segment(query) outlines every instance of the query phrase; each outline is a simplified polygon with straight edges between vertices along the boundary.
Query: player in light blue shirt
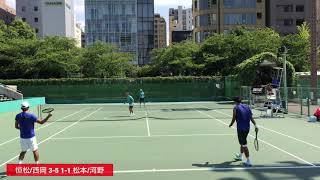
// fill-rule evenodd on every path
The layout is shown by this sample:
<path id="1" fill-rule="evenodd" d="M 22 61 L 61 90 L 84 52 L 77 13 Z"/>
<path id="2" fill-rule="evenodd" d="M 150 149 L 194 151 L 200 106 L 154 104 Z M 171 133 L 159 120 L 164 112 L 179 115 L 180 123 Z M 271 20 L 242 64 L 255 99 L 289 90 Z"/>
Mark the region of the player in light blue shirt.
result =
<path id="1" fill-rule="evenodd" d="M 140 88 L 139 95 L 139 99 L 140 107 L 141 109 L 141 104 L 144 103 L 144 108 L 145 106 L 145 94 L 143 90 L 141 89 Z"/>
<path id="2" fill-rule="evenodd" d="M 134 99 L 130 94 L 128 91 L 126 94 L 127 98 L 126 101 L 129 105 L 129 110 L 130 116 L 131 116 L 135 115 L 133 110 L 134 104 Z"/>

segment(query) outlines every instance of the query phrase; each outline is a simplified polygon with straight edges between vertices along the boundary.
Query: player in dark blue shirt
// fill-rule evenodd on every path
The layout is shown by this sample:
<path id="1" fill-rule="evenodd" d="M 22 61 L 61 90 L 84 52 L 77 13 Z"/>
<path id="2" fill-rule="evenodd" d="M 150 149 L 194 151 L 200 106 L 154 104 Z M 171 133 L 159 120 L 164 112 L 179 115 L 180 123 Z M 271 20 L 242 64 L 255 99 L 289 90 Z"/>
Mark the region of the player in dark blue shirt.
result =
<path id="1" fill-rule="evenodd" d="M 247 137 L 250 131 L 250 122 L 252 122 L 255 126 L 255 131 L 259 131 L 255 121 L 252 116 L 252 112 L 249 106 L 242 104 L 242 101 L 240 97 L 235 97 L 234 100 L 236 104 L 233 110 L 233 117 L 229 127 L 232 127 L 235 122 L 237 123 L 237 129 L 238 139 L 241 146 L 240 149 L 240 154 L 236 156 L 235 160 L 243 161 L 243 154 L 245 154 L 247 161 L 246 160 L 243 165 L 252 166 L 249 156 L 249 150 L 247 144 Z"/>
<path id="2" fill-rule="evenodd" d="M 43 124 L 47 122 L 52 115 L 50 112 L 47 117 L 43 120 L 39 119 L 33 114 L 26 112 L 28 111 L 30 106 L 28 102 L 24 102 L 21 104 L 21 108 L 22 112 L 16 115 L 15 120 L 15 128 L 19 130 L 20 130 L 20 138 L 21 152 L 19 158 L 19 164 L 22 164 L 22 162 L 24 158 L 27 151 L 30 150 L 33 152 L 35 161 L 38 165 L 39 163 L 39 158 L 38 145 L 36 140 L 34 127 L 35 123 Z"/>

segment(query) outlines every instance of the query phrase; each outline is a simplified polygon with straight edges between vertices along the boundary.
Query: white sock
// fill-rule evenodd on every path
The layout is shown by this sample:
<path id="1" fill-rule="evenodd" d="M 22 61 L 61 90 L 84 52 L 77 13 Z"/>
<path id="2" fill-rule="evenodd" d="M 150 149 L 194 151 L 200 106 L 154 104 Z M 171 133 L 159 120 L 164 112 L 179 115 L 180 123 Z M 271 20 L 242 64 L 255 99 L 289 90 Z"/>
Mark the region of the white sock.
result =
<path id="1" fill-rule="evenodd" d="M 21 160 L 19 160 L 18 164 L 22 164 L 24 162 Z"/>
<path id="2" fill-rule="evenodd" d="M 39 164 L 41 163 L 38 161 L 36 161 L 37 166 Z"/>

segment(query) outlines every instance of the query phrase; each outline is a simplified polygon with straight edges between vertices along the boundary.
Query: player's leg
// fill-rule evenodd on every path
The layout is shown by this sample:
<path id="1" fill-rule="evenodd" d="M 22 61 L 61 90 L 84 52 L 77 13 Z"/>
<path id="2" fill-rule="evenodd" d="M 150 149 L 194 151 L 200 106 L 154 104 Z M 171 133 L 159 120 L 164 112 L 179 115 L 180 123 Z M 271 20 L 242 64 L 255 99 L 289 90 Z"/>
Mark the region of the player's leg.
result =
<path id="1" fill-rule="evenodd" d="M 27 151 L 29 148 L 27 141 L 27 139 L 20 138 L 21 154 L 20 152 L 19 159 L 19 164 L 22 164 L 25 157 L 25 155 Z"/>
<path id="2" fill-rule="evenodd" d="M 247 137 L 249 133 L 250 132 L 242 132 L 242 145 L 243 151 L 246 157 L 247 161 L 243 163 L 248 166 L 252 166 L 250 159 L 249 148 L 248 150 L 247 141 Z"/>
<path id="3" fill-rule="evenodd" d="M 17 164 L 22 164 L 23 161 L 26 153 L 26 151 L 22 151 L 19 156 L 19 163 Z"/>
<path id="4" fill-rule="evenodd" d="M 235 158 L 236 161 L 242 161 L 243 159 L 243 155 L 244 151 L 243 153 L 243 148 L 241 144 L 242 144 L 242 139 L 241 135 L 242 137 L 241 131 L 238 130 L 237 133 L 238 139 L 240 146 L 240 154 L 237 154 Z"/>
<path id="5" fill-rule="evenodd" d="M 135 107 L 133 106 L 132 105 L 131 110 L 132 115 L 135 115 L 134 112 L 133 108 Z"/>
<path id="6" fill-rule="evenodd" d="M 38 163 L 39 165 L 39 151 L 37 150 L 35 151 L 33 151 L 34 159 L 37 165 Z"/>
<path id="7" fill-rule="evenodd" d="M 143 98 L 139 98 L 139 101 L 140 107 L 141 109 L 142 99 Z"/>
<path id="8" fill-rule="evenodd" d="M 35 164 L 39 164 L 39 155 L 38 146 L 37 142 L 36 137 L 34 137 L 30 139 L 30 148 L 33 153 L 35 162 L 37 163 Z"/>

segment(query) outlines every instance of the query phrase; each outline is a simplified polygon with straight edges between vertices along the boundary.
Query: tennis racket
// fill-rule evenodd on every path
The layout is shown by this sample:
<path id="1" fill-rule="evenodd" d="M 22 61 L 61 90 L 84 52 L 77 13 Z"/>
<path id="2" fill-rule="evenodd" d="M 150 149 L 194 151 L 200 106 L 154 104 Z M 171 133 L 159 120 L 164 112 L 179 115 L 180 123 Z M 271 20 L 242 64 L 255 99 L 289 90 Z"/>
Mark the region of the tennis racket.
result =
<path id="1" fill-rule="evenodd" d="M 54 108 L 45 108 L 47 109 L 43 109 L 42 112 L 43 113 L 50 113 L 54 111 Z"/>
<path id="2" fill-rule="evenodd" d="M 258 131 L 256 131 L 256 136 L 254 142 L 254 146 L 256 151 L 259 151 L 259 146 L 258 135 Z"/>

